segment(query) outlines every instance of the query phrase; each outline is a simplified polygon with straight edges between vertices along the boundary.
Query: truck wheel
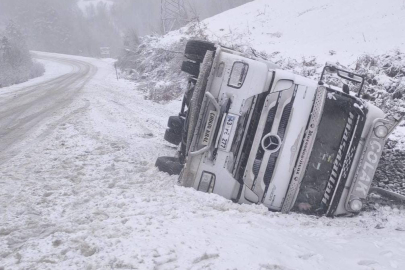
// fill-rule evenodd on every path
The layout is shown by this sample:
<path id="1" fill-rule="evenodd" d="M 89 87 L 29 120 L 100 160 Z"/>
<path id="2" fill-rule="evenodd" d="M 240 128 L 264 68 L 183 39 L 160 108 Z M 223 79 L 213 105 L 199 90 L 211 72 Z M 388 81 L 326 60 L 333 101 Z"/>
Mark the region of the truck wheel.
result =
<path id="1" fill-rule="evenodd" d="M 164 138 L 166 141 L 175 145 L 179 145 L 182 140 L 182 136 L 181 133 L 176 133 L 176 131 L 172 129 L 168 128 L 170 129 L 166 129 L 165 133 Z"/>
<path id="2" fill-rule="evenodd" d="M 183 130 L 184 124 L 185 119 L 179 116 L 170 116 L 168 122 L 168 127 L 174 131 L 174 133 L 179 134 L 181 134 Z"/>
<path id="3" fill-rule="evenodd" d="M 198 62 L 202 62 L 204 59 L 205 55 L 207 51 L 215 51 L 215 44 L 211 43 L 211 42 L 195 40 L 191 40 L 187 42 L 185 50 L 185 54 L 186 58 Z"/>
<path id="4" fill-rule="evenodd" d="M 187 73 L 193 76 L 198 77 L 200 69 L 200 65 L 199 63 L 186 60 L 187 61 L 183 61 L 181 68 L 182 71 Z"/>
<path id="5" fill-rule="evenodd" d="M 158 157 L 156 161 L 155 165 L 160 171 L 165 172 L 171 175 L 179 175 L 182 169 L 183 169 L 183 165 L 179 162 L 179 159 L 175 157 L 170 157 L 164 156 L 162 157 Z"/>
<path id="6" fill-rule="evenodd" d="M 199 113 L 206 89 L 209 75 L 210 75 L 211 69 L 213 63 L 213 59 L 214 51 L 207 51 L 203 62 L 200 71 L 199 75 L 190 103 L 190 107 L 188 115 L 187 139 L 187 146 L 186 151 L 189 151 L 193 135 L 194 135 L 194 129 L 199 116 Z"/>

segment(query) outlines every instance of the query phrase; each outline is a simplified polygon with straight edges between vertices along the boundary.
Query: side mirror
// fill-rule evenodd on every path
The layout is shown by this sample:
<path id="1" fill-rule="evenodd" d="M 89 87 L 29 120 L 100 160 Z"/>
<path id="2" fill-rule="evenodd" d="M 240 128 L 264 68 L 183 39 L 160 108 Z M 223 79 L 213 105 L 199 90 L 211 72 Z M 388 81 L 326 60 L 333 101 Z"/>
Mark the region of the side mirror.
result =
<path id="1" fill-rule="evenodd" d="M 342 70 L 338 70 L 337 75 L 338 73 L 338 76 L 344 79 L 346 79 L 353 82 L 358 83 L 363 83 L 364 79 L 362 76 L 358 75 Z"/>
<path id="2" fill-rule="evenodd" d="M 338 77 L 342 78 L 357 84 L 360 84 L 359 90 L 357 94 L 358 97 L 360 97 L 362 90 L 364 84 L 365 78 L 364 76 L 353 73 L 352 72 L 341 69 L 332 64 L 326 63 L 326 64 L 322 72 L 320 80 L 317 84 L 322 85 L 324 84 L 324 78 L 325 72 L 330 73 L 337 74 Z M 347 86 L 344 86 L 343 90 L 345 93 L 348 92 L 348 85 L 344 84 Z"/>

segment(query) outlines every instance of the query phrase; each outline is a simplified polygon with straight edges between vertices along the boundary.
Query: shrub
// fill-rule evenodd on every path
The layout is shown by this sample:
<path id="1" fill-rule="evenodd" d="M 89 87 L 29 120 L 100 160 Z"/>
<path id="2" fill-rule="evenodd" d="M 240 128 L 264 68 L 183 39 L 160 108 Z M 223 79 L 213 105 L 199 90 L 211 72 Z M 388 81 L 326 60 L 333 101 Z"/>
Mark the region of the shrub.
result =
<path id="1" fill-rule="evenodd" d="M 4 31 L 3 35 L 0 35 L 0 83 L 0 87 L 4 87 L 10 85 L 23 82 L 35 77 L 40 76 L 44 73 L 44 67 L 39 63 L 33 62 L 28 49 L 25 43 L 25 39 L 13 22 L 9 22 Z"/>

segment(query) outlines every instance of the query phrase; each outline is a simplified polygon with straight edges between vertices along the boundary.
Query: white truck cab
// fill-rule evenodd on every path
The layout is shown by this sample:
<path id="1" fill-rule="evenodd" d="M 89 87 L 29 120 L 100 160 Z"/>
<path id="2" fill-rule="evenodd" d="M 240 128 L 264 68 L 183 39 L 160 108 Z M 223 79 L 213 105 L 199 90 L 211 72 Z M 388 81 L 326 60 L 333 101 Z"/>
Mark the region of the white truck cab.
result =
<path id="1" fill-rule="evenodd" d="M 262 204 L 272 211 L 288 212 L 292 210 L 312 214 L 332 216 L 359 213 L 366 198 L 386 139 L 400 121 L 400 117 L 388 117 L 378 108 L 349 93 L 347 84 L 343 89 L 325 84 L 324 77 L 331 74 L 348 81 L 354 85 L 358 84 L 359 93 L 364 82 L 364 77 L 331 65 L 326 66 L 319 82 L 279 69 L 276 65 L 259 59 L 247 58 L 232 50 L 205 42 L 190 41 L 185 54 L 188 59 L 181 69 L 194 75 L 189 84 L 189 88 L 185 96 L 181 112 L 176 121 L 170 119 L 167 134 L 178 134 L 179 153 L 177 170 L 181 185 L 205 192 L 212 192 L 238 203 Z M 163 156 L 155 164 L 164 171 L 174 172 L 172 167 L 167 170 L 167 160 Z"/>

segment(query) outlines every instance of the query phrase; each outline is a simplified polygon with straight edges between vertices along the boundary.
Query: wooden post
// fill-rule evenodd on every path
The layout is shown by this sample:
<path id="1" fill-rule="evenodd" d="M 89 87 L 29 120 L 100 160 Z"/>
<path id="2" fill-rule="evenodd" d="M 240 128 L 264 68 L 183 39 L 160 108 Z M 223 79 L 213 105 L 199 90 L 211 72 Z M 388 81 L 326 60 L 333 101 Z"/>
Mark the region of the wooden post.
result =
<path id="1" fill-rule="evenodd" d="M 119 80 L 117 68 L 116 62 L 115 61 L 114 66 L 115 67 L 117 82 Z"/>

